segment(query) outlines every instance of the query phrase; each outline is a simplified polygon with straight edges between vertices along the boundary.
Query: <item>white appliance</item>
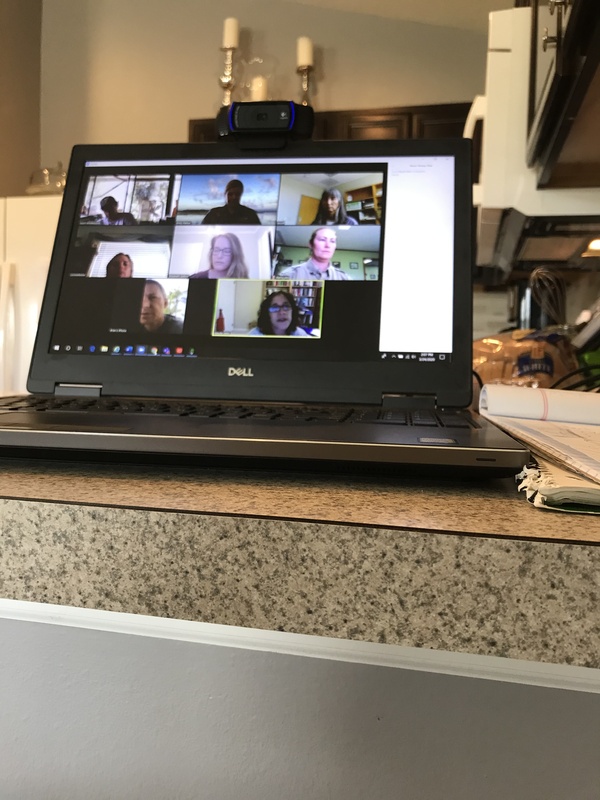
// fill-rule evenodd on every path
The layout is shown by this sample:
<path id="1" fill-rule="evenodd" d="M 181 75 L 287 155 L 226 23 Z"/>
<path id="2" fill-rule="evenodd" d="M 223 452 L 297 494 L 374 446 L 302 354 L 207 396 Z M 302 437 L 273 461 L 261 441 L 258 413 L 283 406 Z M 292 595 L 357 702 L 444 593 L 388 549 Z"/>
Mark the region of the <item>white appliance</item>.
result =
<path id="1" fill-rule="evenodd" d="M 62 195 L 0 198 L 0 394 L 25 393 L 28 372 L 57 224 L 62 199 Z"/>
<path id="2" fill-rule="evenodd" d="M 472 139 L 477 120 L 482 120 L 483 130 L 480 180 L 473 190 L 473 201 L 478 213 L 478 229 L 477 266 L 484 266 L 493 263 L 498 241 L 499 228 L 506 209 L 515 209 L 527 218 L 600 215 L 600 188 L 562 189 L 537 189 L 537 169 L 528 167 L 526 163 L 526 150 L 528 130 L 528 101 L 531 39 L 531 8 L 512 8 L 490 13 L 485 91 L 485 96 L 476 97 L 466 122 L 464 135 Z"/>

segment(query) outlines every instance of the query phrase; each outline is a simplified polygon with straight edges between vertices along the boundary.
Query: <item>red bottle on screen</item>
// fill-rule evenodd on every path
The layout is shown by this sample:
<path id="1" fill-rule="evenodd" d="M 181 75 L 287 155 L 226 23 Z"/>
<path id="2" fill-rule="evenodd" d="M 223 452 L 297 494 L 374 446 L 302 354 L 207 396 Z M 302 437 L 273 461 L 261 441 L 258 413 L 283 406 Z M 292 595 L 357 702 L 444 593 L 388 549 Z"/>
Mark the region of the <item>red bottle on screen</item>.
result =
<path id="1" fill-rule="evenodd" d="M 216 332 L 221 333 L 225 332 L 225 319 L 223 315 L 222 309 L 219 309 L 219 313 L 216 322 Z"/>

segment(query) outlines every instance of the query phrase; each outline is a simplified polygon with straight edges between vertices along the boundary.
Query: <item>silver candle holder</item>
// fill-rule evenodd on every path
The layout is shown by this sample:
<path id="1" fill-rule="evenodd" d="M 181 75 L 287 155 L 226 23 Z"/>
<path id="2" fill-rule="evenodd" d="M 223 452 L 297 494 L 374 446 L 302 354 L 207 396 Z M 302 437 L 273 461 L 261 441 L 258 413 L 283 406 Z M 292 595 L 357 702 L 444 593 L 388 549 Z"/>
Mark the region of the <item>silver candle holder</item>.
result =
<path id="1" fill-rule="evenodd" d="M 303 66 L 298 66 L 296 71 L 301 77 L 301 105 L 306 106 L 310 104 L 309 98 L 310 80 L 310 73 L 313 69 L 313 65 L 307 65 Z"/>
<path id="2" fill-rule="evenodd" d="M 223 97 L 222 105 L 227 106 L 231 105 L 232 99 L 232 92 L 235 85 L 235 80 L 233 76 L 233 57 L 236 47 L 220 47 L 221 51 L 224 52 L 224 72 L 219 78 L 219 83 L 224 92 Z"/>

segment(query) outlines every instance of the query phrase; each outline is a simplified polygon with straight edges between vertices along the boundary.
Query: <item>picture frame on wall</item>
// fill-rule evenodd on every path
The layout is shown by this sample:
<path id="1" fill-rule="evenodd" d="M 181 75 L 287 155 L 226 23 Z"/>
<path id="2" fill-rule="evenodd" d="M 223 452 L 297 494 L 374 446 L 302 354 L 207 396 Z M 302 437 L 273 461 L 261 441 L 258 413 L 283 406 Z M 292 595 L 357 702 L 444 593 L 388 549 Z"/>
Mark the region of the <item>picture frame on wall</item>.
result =
<path id="1" fill-rule="evenodd" d="M 358 262 L 349 262 L 349 265 L 350 269 L 358 269 L 359 267 L 359 266 Z"/>

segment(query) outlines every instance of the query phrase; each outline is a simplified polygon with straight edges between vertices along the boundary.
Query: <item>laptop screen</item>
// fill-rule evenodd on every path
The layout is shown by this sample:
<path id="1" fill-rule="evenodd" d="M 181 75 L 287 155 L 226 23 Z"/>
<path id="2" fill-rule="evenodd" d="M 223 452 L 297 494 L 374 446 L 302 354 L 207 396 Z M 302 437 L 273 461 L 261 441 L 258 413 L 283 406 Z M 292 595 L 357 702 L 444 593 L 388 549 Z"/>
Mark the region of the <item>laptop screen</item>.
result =
<path id="1" fill-rule="evenodd" d="M 256 369 L 281 400 L 290 374 L 322 380 L 329 366 L 372 365 L 379 374 L 430 374 L 426 387 L 461 359 L 462 335 L 457 335 L 457 268 L 470 273 L 468 151 L 461 141 L 441 143 L 405 142 L 299 143 L 278 151 L 243 151 L 231 144 L 207 145 L 80 146 L 74 152 L 59 227 L 34 364 L 62 366 L 57 371 L 104 385 L 121 379 L 130 391 L 128 375 L 134 376 L 136 393 L 155 392 L 157 375 L 173 375 L 172 394 L 190 395 L 189 384 L 199 382 L 196 394 L 213 394 L 212 366 L 226 367 L 225 378 L 255 377 Z M 322 392 L 308 390 L 304 399 L 320 399 Z"/>

